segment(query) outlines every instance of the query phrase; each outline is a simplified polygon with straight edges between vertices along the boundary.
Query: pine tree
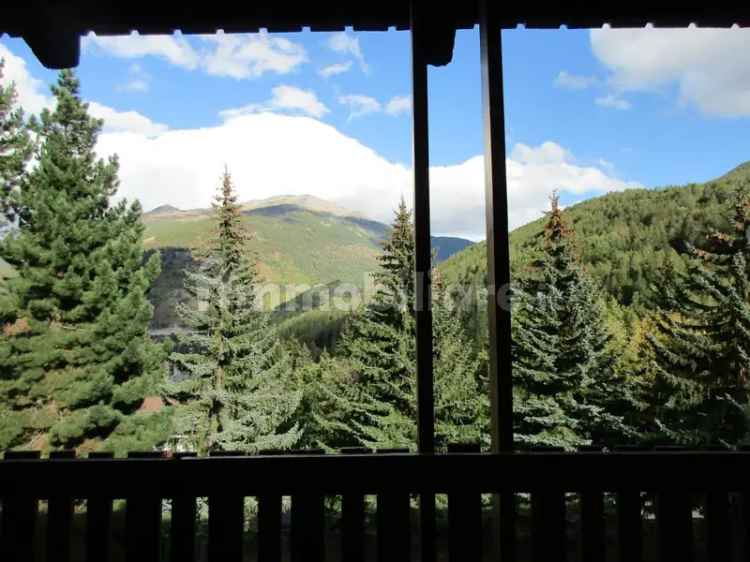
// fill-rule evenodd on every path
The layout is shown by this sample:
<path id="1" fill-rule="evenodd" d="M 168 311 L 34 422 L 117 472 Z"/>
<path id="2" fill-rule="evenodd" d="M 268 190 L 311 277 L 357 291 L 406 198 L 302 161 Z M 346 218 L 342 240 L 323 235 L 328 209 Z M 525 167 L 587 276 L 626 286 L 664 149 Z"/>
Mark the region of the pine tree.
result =
<path id="1" fill-rule="evenodd" d="M 225 171 L 214 205 L 216 230 L 206 249 L 202 265 L 198 270 L 186 272 L 186 289 L 195 305 L 182 304 L 177 311 L 188 331 L 178 339 L 178 351 L 172 354 L 173 361 L 189 375 L 180 381 L 168 381 L 163 389 L 170 401 L 176 404 L 175 422 L 181 444 L 204 454 L 216 450 L 236 450 L 251 452 L 266 449 L 287 449 L 299 440 L 299 429 L 290 421 L 300 402 L 300 393 L 292 389 L 289 358 L 281 348 L 264 312 L 256 304 L 256 294 L 258 279 L 254 258 L 247 250 L 248 233 L 243 223 L 230 175 Z"/>
<path id="2" fill-rule="evenodd" d="M 402 199 L 396 213 L 391 234 L 384 244 L 380 261 L 381 269 L 377 276 L 380 288 L 373 299 L 355 319 L 344 339 L 344 354 L 351 363 L 354 371 L 357 391 L 350 391 L 349 401 L 356 410 L 350 421 L 359 440 L 366 445 L 379 448 L 414 448 L 417 440 L 416 361 L 416 338 L 414 304 L 414 239 L 411 215 Z M 435 278 L 433 295 L 433 333 L 435 416 L 436 447 L 443 450 L 449 442 L 464 441 L 478 442 L 485 428 L 487 418 L 486 395 L 481 392 L 481 376 L 487 369 L 474 348 L 464 337 L 461 322 L 448 304 L 449 300 L 440 279 Z"/>
<path id="3" fill-rule="evenodd" d="M 161 440 L 165 413 L 143 414 L 136 412 L 162 373 L 163 349 L 150 341 L 147 328 L 153 311 L 145 296 L 159 269 L 158 257 L 144 263 L 140 204 L 109 203 L 117 190 L 117 159 L 99 160 L 94 150 L 102 122 L 89 116 L 79 93 L 79 81 L 71 70 L 62 71 L 52 89 L 57 108 L 43 111 L 34 131 L 41 142 L 36 164 L 13 189 L 2 194 L 6 216 L 17 221 L 17 231 L 0 242 L 0 254 L 19 274 L 5 283 L 12 298 L 2 312 L 6 336 L 0 343 L 0 368 L 5 394 L 15 411 L 25 413 L 24 428 L 6 445 L 27 444 L 90 449 L 103 446 L 122 452 L 123 443 L 149 449 Z"/>
<path id="4" fill-rule="evenodd" d="M 489 443 L 489 395 L 487 383 L 488 368 L 486 356 L 477 351 L 477 345 L 467 340 L 463 326 L 448 294 L 439 270 L 434 269 L 432 274 L 434 296 L 433 303 L 435 421 L 435 443 L 437 450 L 445 450 L 450 443 Z"/>
<path id="5" fill-rule="evenodd" d="M 651 411 L 655 425 L 652 437 L 656 440 L 693 446 L 720 443 L 730 446 L 737 445 L 747 434 L 747 418 L 743 410 L 748 405 L 748 375 L 750 367 L 750 195 L 747 184 L 737 192 L 731 223 L 735 226 L 733 232 L 716 232 L 707 237 L 705 249 L 686 244 L 688 267 L 683 273 L 667 263 L 659 290 L 657 329 L 649 339 L 655 375 L 652 391 Z"/>
<path id="6" fill-rule="evenodd" d="M 6 206 L 9 201 L 9 194 L 18 188 L 19 183 L 25 172 L 26 166 L 33 152 L 33 147 L 22 108 L 16 106 L 17 98 L 15 84 L 11 83 L 6 85 L 2 85 L 4 61 L 0 58 L 0 202 L 4 203 L 0 209 L 1 219 L 13 220 L 14 216 Z"/>
<path id="7" fill-rule="evenodd" d="M 361 312 L 353 317 L 344 333 L 342 343 L 343 355 L 349 359 L 356 375 L 357 384 L 368 389 L 368 393 L 376 403 L 403 411 L 408 410 L 409 381 L 416 378 L 415 364 L 416 360 L 414 313 L 414 232 L 410 212 L 402 198 L 396 212 L 389 237 L 383 242 L 383 249 L 378 258 L 380 268 L 374 276 L 377 289 L 371 301 L 366 304 Z M 407 442 L 402 440 L 398 446 L 406 446 Z M 363 395 L 360 400 L 367 400 Z"/>
<path id="8" fill-rule="evenodd" d="M 17 189 L 20 181 L 24 174 L 26 165 L 32 153 L 32 146 L 22 108 L 16 106 L 16 91 L 14 83 L 2 85 L 4 61 L 0 59 L 0 238 L 7 234 L 14 218 L 7 205 L 10 193 Z M 12 408 L 12 400 L 9 404 L 4 393 L 0 396 L 0 448 L 5 448 L 19 439 L 23 433 L 23 416 Z M 0 311 L 14 309 L 13 295 L 8 292 L 0 278 Z M 5 332 L 4 336 L 11 335 Z M 0 323 L 4 318 L 0 317 Z"/>
<path id="9" fill-rule="evenodd" d="M 615 378 L 608 333 L 598 292 L 578 261 L 573 235 L 563 219 L 558 197 L 554 193 L 544 232 L 541 257 L 533 266 L 530 274 L 519 280 L 514 295 L 513 323 L 514 429 L 519 446 L 575 448 L 593 442 L 610 445 L 634 434 L 624 422 L 622 411 L 629 405 L 628 393 L 623 381 Z"/>
<path id="10" fill-rule="evenodd" d="M 357 447 L 363 445 L 355 437 L 349 422 L 352 417 L 365 415 L 366 408 L 358 401 L 360 397 L 357 387 L 352 382 L 350 365 L 345 357 L 335 357 L 324 350 L 316 360 L 305 344 L 291 343 L 294 360 L 292 368 L 298 388 L 302 389 L 303 394 L 300 406 L 295 415 L 301 431 L 300 448 L 323 449 L 332 453 L 344 447 Z"/>

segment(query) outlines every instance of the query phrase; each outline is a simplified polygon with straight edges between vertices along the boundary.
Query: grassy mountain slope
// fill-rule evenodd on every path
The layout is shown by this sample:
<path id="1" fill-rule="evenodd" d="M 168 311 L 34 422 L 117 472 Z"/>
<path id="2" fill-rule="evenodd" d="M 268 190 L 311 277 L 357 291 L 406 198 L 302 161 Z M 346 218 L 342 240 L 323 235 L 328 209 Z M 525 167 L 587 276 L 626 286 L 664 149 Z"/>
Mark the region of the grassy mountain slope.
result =
<path id="1" fill-rule="evenodd" d="M 252 235 L 249 247 L 258 257 L 258 268 L 263 281 L 270 285 L 264 301 L 271 308 L 321 285 L 337 286 L 342 283 L 363 287 L 367 282 L 368 275 L 377 269 L 377 256 L 390 226 L 363 217 L 356 213 L 311 195 L 281 196 L 243 203 L 242 207 L 243 219 Z M 195 264 L 192 253 L 197 255 L 213 231 L 212 209 L 181 210 L 166 204 L 143 214 L 145 228 L 144 243 L 147 252 L 158 251 L 162 258 L 162 273 L 151 289 L 151 301 L 156 307 L 154 327 L 167 327 L 177 322 L 173 306 L 183 297 L 184 269 Z M 472 243 L 465 239 L 447 237 L 433 237 L 438 262 Z M 13 269 L 0 259 L 0 279 L 13 274 Z"/>
<path id="2" fill-rule="evenodd" d="M 329 285 L 332 290 L 341 283 L 364 287 L 369 274 L 378 268 L 377 257 L 389 226 L 367 219 L 324 200 L 309 196 L 281 196 L 243 204 L 243 219 L 252 237 L 249 246 L 257 255 L 259 272 L 265 282 L 271 285 L 265 297 L 265 306 L 274 307 L 299 295 L 311 294 L 307 290 L 313 286 Z M 180 297 L 183 280 L 182 270 L 192 263 L 189 250 L 197 252 L 209 237 L 213 226 L 211 209 L 199 209 L 182 211 L 168 205 L 163 205 L 143 215 L 146 230 L 143 241 L 148 250 L 162 253 L 163 272 L 152 289 L 151 300 L 156 306 L 154 326 L 163 327 L 175 323 L 174 305 Z M 433 242 L 439 262 L 472 242 L 460 238 L 434 237 Z"/>
<path id="3" fill-rule="evenodd" d="M 742 184 L 750 181 L 750 161 L 712 182 L 657 189 L 641 189 L 609 194 L 574 205 L 564 211 L 574 230 L 582 261 L 607 292 L 625 305 L 642 302 L 648 293 L 653 274 L 665 259 L 672 259 L 683 249 L 685 240 L 698 245 L 712 229 L 728 228 L 734 191 Z M 448 283 L 463 279 L 483 277 L 486 269 L 486 246 L 483 242 L 472 246 L 453 256 L 440 266 Z M 510 239 L 512 272 L 517 275 L 534 257 L 545 219 L 541 218 L 511 232 Z"/>
<path id="4" fill-rule="evenodd" d="M 292 284 L 315 284 L 338 280 L 349 283 L 364 284 L 363 273 L 374 269 L 379 244 L 386 232 L 386 225 L 360 218 L 341 216 L 328 212 L 312 210 L 293 204 L 282 204 L 243 211 L 244 220 L 253 236 L 249 246 L 258 256 L 260 272 L 266 282 Z M 143 215 L 146 226 L 145 243 L 147 249 L 174 248 L 198 249 L 211 233 L 212 221 L 210 213 L 201 211 L 187 211 Z"/>

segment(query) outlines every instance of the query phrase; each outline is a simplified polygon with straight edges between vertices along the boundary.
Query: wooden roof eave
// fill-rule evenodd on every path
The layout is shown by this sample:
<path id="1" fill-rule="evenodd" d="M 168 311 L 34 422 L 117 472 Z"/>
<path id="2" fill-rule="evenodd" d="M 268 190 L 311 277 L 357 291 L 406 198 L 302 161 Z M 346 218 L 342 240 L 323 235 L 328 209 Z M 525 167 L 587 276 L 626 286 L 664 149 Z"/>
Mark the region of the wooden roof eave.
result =
<path id="1" fill-rule="evenodd" d="M 402 0 L 347 1 L 333 0 L 300 3 L 290 2 L 280 5 L 276 2 L 233 2 L 217 0 L 195 4 L 188 2 L 159 4 L 110 0 L 28 0 L 21 9 L 17 7 L 3 14 L 0 31 L 14 37 L 23 37 L 43 64 L 49 68 L 63 68 L 77 65 L 80 57 L 80 37 L 92 31 L 98 35 L 124 35 L 136 31 L 141 34 L 171 34 L 177 31 L 187 34 L 212 34 L 219 30 L 227 32 L 255 32 L 263 28 L 271 32 L 320 31 L 335 31 L 350 28 L 359 31 L 384 31 L 390 29 L 409 30 L 409 2 Z M 539 0 L 535 3 L 516 4 L 503 3 L 497 23 L 506 29 L 522 25 L 528 28 L 596 28 L 606 24 L 615 27 L 642 27 L 649 24 L 659 27 L 686 27 L 692 23 L 702 27 L 750 26 L 750 8 L 729 2 L 713 2 L 710 6 L 680 2 L 647 3 L 632 0 L 619 6 L 616 2 L 555 2 Z M 454 30 L 471 28 L 478 24 L 477 2 L 465 1 L 441 5 L 430 14 L 425 38 L 427 63 L 442 66 L 451 61 Z"/>

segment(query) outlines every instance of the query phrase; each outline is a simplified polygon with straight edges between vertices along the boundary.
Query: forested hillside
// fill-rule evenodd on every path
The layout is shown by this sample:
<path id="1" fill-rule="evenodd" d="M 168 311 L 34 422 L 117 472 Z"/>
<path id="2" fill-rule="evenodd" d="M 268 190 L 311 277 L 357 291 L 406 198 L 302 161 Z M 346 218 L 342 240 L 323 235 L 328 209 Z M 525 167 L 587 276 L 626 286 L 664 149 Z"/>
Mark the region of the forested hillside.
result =
<path id="1" fill-rule="evenodd" d="M 372 271 L 376 264 L 375 257 L 387 229 L 382 223 L 306 206 L 305 202 L 290 200 L 267 205 L 256 202 L 242 207 L 242 221 L 255 232 L 249 243 L 249 250 L 258 254 L 260 274 L 266 282 L 292 284 L 311 284 L 339 280 L 349 283 L 361 284 L 363 272 Z M 213 228 L 210 210 L 178 211 L 170 208 L 165 213 L 162 209 L 144 215 L 146 230 L 144 244 L 148 250 L 166 247 L 199 249 Z"/>
<path id="2" fill-rule="evenodd" d="M 17 230 L 0 241 L 0 255 L 18 274 L 4 281 L 0 293 L 0 448 L 111 450 L 121 454 L 138 449 L 256 452 L 265 449 L 368 447 L 373 449 L 414 448 L 416 441 L 415 222 L 402 199 L 389 226 L 358 217 L 318 199 L 284 197 L 241 205 L 227 168 L 223 173 L 212 210 L 181 211 L 166 204 L 145 215 L 138 203 L 112 203 L 118 183 L 118 159 L 98 160 L 93 148 L 103 123 L 87 114 L 74 72 L 62 71 L 54 88 L 56 109 L 41 113 L 41 127 L 18 112 L 5 113 L 14 158 L 1 161 L 10 188 L 0 192 L 0 212 Z M 553 186 L 546 218 L 512 232 L 513 289 L 510 355 L 513 366 L 514 441 L 519 448 L 554 447 L 572 451 L 593 444 L 605 446 L 666 444 L 733 448 L 750 443 L 750 282 L 750 165 L 744 165 L 709 184 L 616 193 L 563 209 Z M 462 283 L 484 292 L 484 245 L 474 245 L 433 272 L 433 366 L 436 450 L 444 450 L 452 443 L 489 443 L 488 343 L 485 300 L 475 308 L 465 300 Z M 262 292 L 267 284 L 292 286 L 315 310 L 281 307 L 271 312 Z M 160 334 L 152 330 L 166 319 L 148 300 L 177 316 Z M 358 300 L 350 286 L 365 283 L 372 276 L 372 293 Z M 436 240 L 436 255 L 464 244 L 459 240 Z M 0 90 L 0 109 L 12 106 L 13 86 Z M 38 167 L 27 167 L 37 140 Z"/>
<path id="3" fill-rule="evenodd" d="M 377 256 L 390 227 L 382 223 L 368 219 L 323 199 L 308 195 L 296 196 L 281 196 L 244 203 L 239 207 L 243 224 L 253 232 L 247 248 L 257 256 L 259 276 L 262 282 L 272 284 L 279 289 L 269 291 L 264 300 L 265 307 L 274 307 L 307 292 L 309 288 L 327 285 L 350 284 L 362 289 L 370 274 L 377 269 Z M 199 254 L 213 227 L 212 209 L 181 210 L 169 205 L 162 205 L 142 215 L 146 229 L 144 243 L 147 250 L 160 252 L 162 259 L 162 273 L 151 288 L 151 301 L 155 308 L 153 326 L 158 328 L 173 325 L 177 320 L 174 307 L 180 298 L 185 268 L 194 264 L 191 252 Z M 473 243 L 468 240 L 452 237 L 432 237 L 437 260 L 442 261 Z"/>
<path id="4" fill-rule="evenodd" d="M 622 304 L 637 306 L 647 300 L 653 275 L 664 261 L 676 257 L 676 252 L 683 253 L 686 241 L 700 246 L 707 233 L 728 228 L 733 195 L 741 181 L 750 178 L 750 161 L 712 182 L 654 189 L 636 189 L 613 193 L 577 204 L 564 210 L 564 214 L 575 232 L 575 242 L 582 261 L 589 272 L 605 291 Z M 510 236 L 512 273 L 517 276 L 535 260 L 546 219 L 541 218 L 513 231 Z M 440 266 L 448 284 L 469 278 L 482 279 L 485 271 L 485 243 L 481 242 L 453 256 Z"/>

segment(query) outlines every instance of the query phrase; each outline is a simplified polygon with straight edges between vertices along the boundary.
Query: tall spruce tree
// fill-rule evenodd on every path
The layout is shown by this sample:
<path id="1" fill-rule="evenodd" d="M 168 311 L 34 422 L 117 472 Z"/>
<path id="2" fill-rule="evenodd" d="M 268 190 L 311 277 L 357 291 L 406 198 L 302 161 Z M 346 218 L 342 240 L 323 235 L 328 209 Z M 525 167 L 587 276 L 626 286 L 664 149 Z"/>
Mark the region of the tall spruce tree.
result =
<path id="1" fill-rule="evenodd" d="M 25 173 L 27 164 L 33 152 L 33 148 L 22 108 L 18 107 L 16 89 L 14 83 L 4 84 L 3 79 L 4 61 L 0 59 L 0 238 L 7 235 L 15 219 L 8 206 L 9 194 L 18 188 L 19 182 Z M 16 442 L 23 433 L 24 417 L 21 413 L 13 409 L 13 401 L 4 393 L 0 393 L 0 450 Z M 0 311 L 14 309 L 14 299 L 0 279 Z M 0 317 L 0 324 L 5 319 Z"/>
<path id="2" fill-rule="evenodd" d="M 9 194 L 18 188 L 21 179 L 25 172 L 27 164 L 33 152 L 33 147 L 24 114 L 23 109 L 17 106 L 17 93 L 14 83 L 4 84 L 3 80 L 4 60 L 0 59 L 0 190 L 2 203 L 0 221 L 5 220 L 13 221 L 14 217 L 7 205 L 9 201 Z"/>
<path id="3" fill-rule="evenodd" d="M 380 268 L 374 275 L 376 290 L 371 300 L 352 319 L 343 335 L 342 350 L 351 362 L 360 388 L 367 387 L 369 395 L 380 404 L 389 405 L 397 409 L 406 410 L 407 404 L 404 397 L 408 394 L 409 381 L 415 378 L 414 286 L 414 233 L 411 214 L 402 198 L 396 212 L 390 233 L 378 258 Z"/>
<path id="4" fill-rule="evenodd" d="M 350 424 L 351 419 L 366 415 L 368 405 L 358 402 L 361 394 L 352 380 L 352 373 L 346 358 L 333 356 L 324 350 L 316 360 L 305 344 L 294 342 L 290 344 L 293 361 L 292 368 L 297 385 L 303 392 L 301 404 L 295 415 L 302 434 L 298 444 L 301 449 L 309 448 L 322 449 L 332 452 L 340 448 L 362 446 L 361 442 L 357 440 Z"/>
<path id="5" fill-rule="evenodd" d="M 188 331 L 179 337 L 178 349 L 171 358 L 188 375 L 179 381 L 167 381 L 163 390 L 175 407 L 175 427 L 182 445 L 203 454 L 217 450 L 236 450 L 250 452 L 266 449 L 288 449 L 298 442 L 300 433 L 292 418 L 300 403 L 301 393 L 293 388 L 289 359 L 280 347 L 266 313 L 257 307 L 256 294 L 258 280 L 254 258 L 247 250 L 248 235 L 228 170 L 223 176 L 214 205 L 216 228 L 198 271 L 186 271 L 186 290 L 192 297 L 193 305 L 181 304 L 177 312 Z"/>
<path id="6" fill-rule="evenodd" d="M 748 377 L 750 369 L 750 185 L 746 184 L 738 190 L 730 219 L 735 228 L 729 232 L 716 232 L 707 237 L 705 247 L 699 248 L 686 243 L 688 266 L 683 273 L 667 263 L 659 290 L 657 329 L 648 339 L 653 357 L 654 378 L 651 393 L 651 412 L 654 425 L 651 437 L 655 440 L 693 446 L 722 443 L 734 447 L 747 436 Z"/>
<path id="7" fill-rule="evenodd" d="M 79 81 L 71 70 L 62 71 L 52 89 L 56 103 L 55 110 L 44 110 L 34 130 L 41 143 L 33 169 L 2 195 L 6 217 L 17 220 L 17 231 L 0 242 L 0 254 L 19 274 L 5 283 L 11 298 L 2 311 L 5 337 L 0 342 L 0 369 L 4 393 L 14 411 L 25 414 L 22 428 L 5 446 L 23 445 L 92 449 L 104 446 L 121 451 L 123 447 L 150 448 L 162 439 L 165 426 L 164 413 L 148 414 L 137 412 L 145 396 L 154 389 L 163 367 L 163 349 L 150 341 L 147 328 L 153 311 L 145 296 L 159 269 L 158 256 L 144 263 L 140 204 L 110 204 L 118 186 L 116 156 L 103 161 L 93 151 L 102 122 L 89 116 L 79 94 Z"/>
<path id="8" fill-rule="evenodd" d="M 598 292 L 582 268 L 575 251 L 573 233 L 566 224 L 555 192 L 551 199 L 551 207 L 543 235 L 541 258 L 533 264 L 529 273 L 519 280 L 514 292 L 513 324 L 514 426 L 515 438 L 521 447 L 557 447 L 573 449 L 592 442 L 611 445 L 634 435 L 632 429 L 622 420 L 629 401 L 625 381 L 616 379 L 613 369 L 608 333 Z"/>
<path id="9" fill-rule="evenodd" d="M 355 318 L 343 339 L 344 353 L 355 374 L 356 390 L 350 391 L 353 415 L 349 421 L 361 443 L 378 448 L 414 448 L 417 439 L 416 364 L 416 340 L 414 302 L 414 229 L 411 215 L 402 199 L 396 212 L 392 230 L 379 259 L 381 268 L 376 278 L 380 286 L 374 297 Z M 487 411 L 485 396 L 480 388 L 484 364 L 470 343 L 465 340 L 460 322 L 448 305 L 449 301 L 441 281 L 435 278 L 433 297 L 433 339 L 436 448 L 444 448 L 450 442 L 465 441 L 478 442 L 485 428 Z"/>

